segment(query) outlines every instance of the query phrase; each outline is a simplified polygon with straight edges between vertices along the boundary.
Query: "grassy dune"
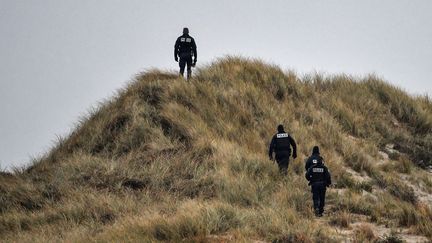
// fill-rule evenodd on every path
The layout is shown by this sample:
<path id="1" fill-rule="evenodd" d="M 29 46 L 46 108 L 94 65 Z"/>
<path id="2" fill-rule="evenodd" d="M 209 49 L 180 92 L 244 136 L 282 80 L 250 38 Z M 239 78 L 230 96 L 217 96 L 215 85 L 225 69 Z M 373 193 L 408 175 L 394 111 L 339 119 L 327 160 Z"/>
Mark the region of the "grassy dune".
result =
<path id="1" fill-rule="evenodd" d="M 399 231 L 407 229 L 410 234 L 432 238 L 432 209 L 427 200 L 432 192 L 432 178 L 426 170 L 432 163 L 432 104 L 428 97 L 413 97 L 373 76 L 360 79 L 344 75 L 331 76 L 311 75 L 302 77 L 256 60 L 226 57 L 198 70 L 190 82 L 178 78 L 176 74 L 154 70 L 139 75 L 115 97 L 81 120 L 72 134 L 59 142 L 48 154 L 28 167 L 12 174 L 0 173 L 0 233 L 2 241 L 45 242 L 49 241 L 138 242 L 155 241 L 218 242 L 222 241 L 337 242 L 348 237 L 354 242 L 397 240 Z M 328 203 L 326 216 L 318 221 L 313 215 L 310 190 L 304 178 L 304 162 L 314 145 L 320 145 L 326 163 L 333 175 L 334 187 L 327 192 Z M 298 143 L 298 158 L 290 163 L 288 179 L 280 176 L 276 165 L 267 159 L 267 147 L 278 123 L 283 123 Z M 373 230 L 379 224 L 393 230 L 393 234 L 383 237 Z M 342 228 L 353 229 L 348 236 L 339 233 Z M 358 227 L 352 227 L 357 222 L 365 223 Z"/>

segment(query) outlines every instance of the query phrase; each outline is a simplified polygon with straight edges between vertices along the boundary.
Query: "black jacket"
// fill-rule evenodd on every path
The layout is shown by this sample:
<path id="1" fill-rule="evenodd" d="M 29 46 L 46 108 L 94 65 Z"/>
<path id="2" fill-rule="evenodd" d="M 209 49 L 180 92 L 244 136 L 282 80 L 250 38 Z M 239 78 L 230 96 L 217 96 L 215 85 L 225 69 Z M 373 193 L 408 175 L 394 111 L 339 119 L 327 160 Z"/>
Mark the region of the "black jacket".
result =
<path id="1" fill-rule="evenodd" d="M 308 180 L 310 185 L 314 184 L 315 183 L 323 183 L 327 186 L 331 185 L 331 177 L 330 173 L 325 165 L 321 163 L 317 163 L 310 167 L 307 171 L 305 175 L 306 179 Z"/>
<path id="2" fill-rule="evenodd" d="M 318 154 L 312 154 L 307 160 L 305 165 L 305 169 L 306 171 L 312 166 L 316 164 L 321 163 L 323 164 L 324 162 L 323 158 Z"/>
<path id="3" fill-rule="evenodd" d="M 287 154 L 289 157 L 291 154 L 291 147 L 292 145 L 293 153 L 293 157 L 297 157 L 297 150 L 295 141 L 288 133 L 284 132 L 279 132 L 272 137 L 269 148 L 269 157 L 272 158 L 273 156 L 273 152 L 275 152 L 277 157 L 278 154 Z"/>
<path id="4" fill-rule="evenodd" d="M 174 57 L 186 58 L 194 56 L 195 61 L 197 58 L 197 49 L 195 41 L 191 36 L 187 35 L 183 35 L 179 37 L 178 37 L 175 44 L 174 49 Z"/>

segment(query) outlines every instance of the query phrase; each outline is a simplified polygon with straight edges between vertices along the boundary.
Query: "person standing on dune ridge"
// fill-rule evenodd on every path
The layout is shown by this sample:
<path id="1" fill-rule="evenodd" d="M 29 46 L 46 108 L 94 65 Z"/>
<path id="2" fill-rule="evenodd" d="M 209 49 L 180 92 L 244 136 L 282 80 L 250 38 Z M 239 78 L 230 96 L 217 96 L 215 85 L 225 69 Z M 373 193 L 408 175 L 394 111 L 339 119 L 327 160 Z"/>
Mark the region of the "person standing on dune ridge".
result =
<path id="1" fill-rule="evenodd" d="M 195 41 L 189 34 L 189 30 L 185 27 L 183 30 L 183 35 L 177 38 L 174 48 L 174 57 L 176 62 L 179 62 L 180 72 L 180 76 L 184 77 L 184 70 L 187 66 L 187 79 L 191 78 L 192 74 L 192 67 L 196 66 L 197 58 L 197 49 Z"/>

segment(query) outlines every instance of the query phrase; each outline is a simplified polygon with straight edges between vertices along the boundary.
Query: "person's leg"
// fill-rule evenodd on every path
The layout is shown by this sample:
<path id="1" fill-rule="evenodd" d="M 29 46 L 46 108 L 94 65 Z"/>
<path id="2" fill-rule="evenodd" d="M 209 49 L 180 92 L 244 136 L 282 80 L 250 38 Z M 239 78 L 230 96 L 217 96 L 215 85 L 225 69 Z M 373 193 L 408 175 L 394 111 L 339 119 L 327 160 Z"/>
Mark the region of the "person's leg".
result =
<path id="1" fill-rule="evenodd" d="M 187 79 L 190 79 L 192 75 L 192 57 L 188 57 L 190 58 L 187 58 L 187 63 L 186 61 L 187 67 Z"/>
<path id="2" fill-rule="evenodd" d="M 180 76 L 182 76 L 183 78 L 185 66 L 186 64 L 186 60 L 184 58 L 180 58 L 179 62 L 180 72 Z"/>
<path id="3" fill-rule="evenodd" d="M 287 175 L 287 171 L 289 163 L 289 157 L 277 157 L 276 160 L 278 164 L 280 172 L 283 175 Z"/>
<path id="4" fill-rule="evenodd" d="M 317 216 L 319 215 L 320 201 L 319 189 L 316 185 L 312 185 L 313 202 L 314 210 L 315 215 Z"/>
<path id="5" fill-rule="evenodd" d="M 319 210 L 320 214 L 323 214 L 324 210 L 325 203 L 326 187 L 325 188 L 324 184 L 320 190 L 320 206 Z"/>
<path id="6" fill-rule="evenodd" d="M 280 173 L 285 176 L 287 175 L 287 170 L 288 166 L 287 163 L 283 163 L 279 164 Z"/>

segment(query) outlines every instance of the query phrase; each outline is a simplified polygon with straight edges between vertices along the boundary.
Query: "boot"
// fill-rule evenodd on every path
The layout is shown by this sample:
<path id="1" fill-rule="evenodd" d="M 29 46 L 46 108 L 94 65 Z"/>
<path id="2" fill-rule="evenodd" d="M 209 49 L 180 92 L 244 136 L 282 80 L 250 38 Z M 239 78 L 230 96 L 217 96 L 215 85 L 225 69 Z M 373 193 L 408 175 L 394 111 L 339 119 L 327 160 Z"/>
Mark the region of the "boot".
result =
<path id="1" fill-rule="evenodd" d="M 315 216 L 317 217 L 321 217 L 322 215 L 319 211 L 319 209 L 315 209 L 314 212 L 315 210 Z"/>
<path id="2" fill-rule="evenodd" d="M 192 70 L 189 71 L 188 69 L 187 76 L 187 80 L 189 80 L 191 78 L 192 74 Z"/>

